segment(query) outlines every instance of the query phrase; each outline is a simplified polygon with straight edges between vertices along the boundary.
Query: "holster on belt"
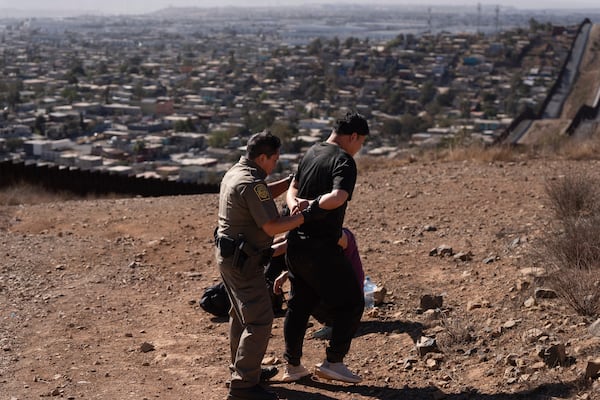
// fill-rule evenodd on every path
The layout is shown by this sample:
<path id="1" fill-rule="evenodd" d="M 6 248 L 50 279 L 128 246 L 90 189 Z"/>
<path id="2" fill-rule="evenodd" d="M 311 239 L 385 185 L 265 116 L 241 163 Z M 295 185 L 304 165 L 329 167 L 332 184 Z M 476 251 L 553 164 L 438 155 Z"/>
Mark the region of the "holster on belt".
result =
<path id="1" fill-rule="evenodd" d="M 244 247 L 247 243 L 242 239 L 237 241 L 234 251 L 233 256 L 232 265 L 240 269 L 242 269 L 245 262 L 248 257 L 248 254 L 244 251 Z"/>
<path id="2" fill-rule="evenodd" d="M 235 251 L 236 246 L 236 242 L 234 239 L 227 236 L 217 236 L 217 231 L 215 228 L 214 238 L 215 242 L 215 246 L 220 250 L 221 257 L 226 258 L 233 256 Z"/>
<path id="3" fill-rule="evenodd" d="M 227 236 L 218 236 L 216 229 L 214 234 L 215 240 L 215 244 L 219 249 L 221 257 L 226 258 L 233 257 L 232 261 L 232 265 L 241 269 L 248 257 L 251 257 L 260 255 L 262 256 L 260 261 L 261 265 L 266 265 L 272 257 L 273 251 L 270 247 L 264 250 L 257 250 L 244 239 L 243 235 L 239 235 L 237 240 Z"/>

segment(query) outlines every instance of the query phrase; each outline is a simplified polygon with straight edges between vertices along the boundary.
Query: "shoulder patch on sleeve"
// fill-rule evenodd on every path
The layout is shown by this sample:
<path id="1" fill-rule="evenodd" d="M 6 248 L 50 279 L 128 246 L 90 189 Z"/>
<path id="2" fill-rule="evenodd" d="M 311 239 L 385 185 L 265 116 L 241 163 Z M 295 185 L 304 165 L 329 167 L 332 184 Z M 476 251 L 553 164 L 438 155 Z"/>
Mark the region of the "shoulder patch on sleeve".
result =
<path id="1" fill-rule="evenodd" d="M 256 184 L 258 185 L 254 186 L 254 190 L 258 197 L 260 201 L 266 201 L 271 199 L 270 193 L 266 185 L 264 184 Z"/>

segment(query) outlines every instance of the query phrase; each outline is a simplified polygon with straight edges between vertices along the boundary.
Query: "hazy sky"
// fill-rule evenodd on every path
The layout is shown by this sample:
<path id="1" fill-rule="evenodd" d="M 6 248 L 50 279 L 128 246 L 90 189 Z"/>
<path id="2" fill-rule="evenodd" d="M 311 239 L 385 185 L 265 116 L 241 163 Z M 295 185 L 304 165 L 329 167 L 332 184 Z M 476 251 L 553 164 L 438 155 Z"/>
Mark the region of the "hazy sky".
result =
<path id="1" fill-rule="evenodd" d="M 570 9 L 585 8 L 600 8 L 598 0 L 481 0 L 371 0 L 367 1 L 361 0 L 246 0 L 0 0 L 0 9 L 30 10 L 49 9 L 96 11 L 106 14 L 120 14 L 143 13 L 154 11 L 168 6 L 181 7 L 193 6 L 197 7 L 232 6 L 286 6 L 291 5 L 298 6 L 312 4 L 352 3 L 361 4 L 407 4 L 432 5 L 471 5 L 475 7 L 479 3 L 483 6 L 508 6 L 520 9 L 533 9 L 566 8 Z"/>

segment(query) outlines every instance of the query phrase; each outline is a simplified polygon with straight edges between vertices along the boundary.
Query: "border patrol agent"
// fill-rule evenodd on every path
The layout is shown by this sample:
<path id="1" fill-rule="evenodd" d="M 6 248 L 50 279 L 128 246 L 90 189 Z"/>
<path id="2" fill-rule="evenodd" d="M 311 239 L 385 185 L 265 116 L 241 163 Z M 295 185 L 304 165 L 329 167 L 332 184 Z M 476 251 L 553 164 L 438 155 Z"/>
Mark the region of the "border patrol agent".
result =
<path id="1" fill-rule="evenodd" d="M 216 256 L 221 275 L 231 301 L 230 320 L 231 379 L 228 400 L 267 400 L 278 399 L 277 395 L 261 386 L 261 365 L 270 337 L 273 318 L 272 306 L 264 275 L 264 269 L 272 254 L 271 246 L 275 235 L 286 232 L 297 227 L 314 216 L 309 209 L 291 216 L 280 216 L 273 198 L 286 190 L 291 180 L 287 179 L 268 186 L 265 182 L 266 177 L 273 171 L 279 158 L 280 139 L 267 132 L 254 134 L 248 141 L 246 153 L 224 176 L 220 188 L 218 226 L 215 232 Z"/>

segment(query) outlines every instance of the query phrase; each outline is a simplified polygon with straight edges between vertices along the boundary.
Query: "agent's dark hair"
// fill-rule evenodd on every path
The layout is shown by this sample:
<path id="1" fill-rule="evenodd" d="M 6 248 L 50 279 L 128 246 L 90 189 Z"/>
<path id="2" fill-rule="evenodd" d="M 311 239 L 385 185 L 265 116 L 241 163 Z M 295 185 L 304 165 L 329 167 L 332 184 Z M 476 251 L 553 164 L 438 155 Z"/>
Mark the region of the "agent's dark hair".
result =
<path id="1" fill-rule="evenodd" d="M 280 149 L 281 145 L 281 141 L 278 137 L 273 135 L 269 131 L 264 131 L 255 134 L 251 136 L 247 143 L 246 153 L 246 157 L 251 160 L 255 160 L 257 158 L 262 154 L 264 154 L 270 157 L 276 153 Z"/>
<path id="2" fill-rule="evenodd" d="M 369 135 L 369 127 L 365 117 L 360 114 L 356 112 L 348 112 L 343 119 L 338 119 L 334 127 L 334 131 L 338 134 L 345 135 L 350 135 L 355 132 L 359 135 Z"/>

